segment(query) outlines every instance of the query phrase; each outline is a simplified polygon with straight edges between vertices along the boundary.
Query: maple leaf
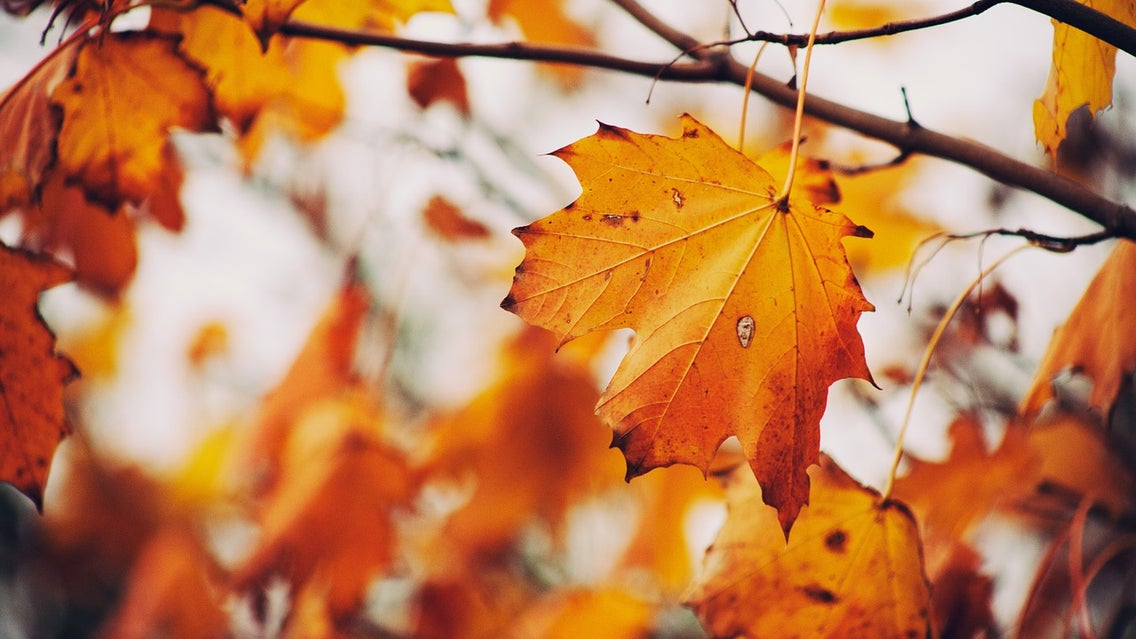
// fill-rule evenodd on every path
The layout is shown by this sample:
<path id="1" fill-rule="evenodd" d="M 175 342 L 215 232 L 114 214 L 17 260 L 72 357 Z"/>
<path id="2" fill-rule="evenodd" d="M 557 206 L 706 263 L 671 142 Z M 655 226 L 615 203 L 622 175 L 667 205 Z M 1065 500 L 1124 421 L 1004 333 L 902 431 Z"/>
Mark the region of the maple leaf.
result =
<path id="1" fill-rule="evenodd" d="M 908 510 L 897 501 L 880 502 L 878 493 L 858 484 L 826 456 L 821 456 L 820 466 L 812 468 L 812 498 L 785 541 L 773 511 L 761 504 L 758 485 L 739 475 L 727 493 L 729 511 L 726 521 L 706 556 L 702 575 L 695 581 L 687 600 L 712 637 L 805 637 L 914 639 L 930 636 L 930 598 L 916 523 Z"/>
<path id="2" fill-rule="evenodd" d="M 1069 116 L 1084 105 L 1092 116 L 1112 103 L 1112 81 L 1115 70 L 1116 47 L 1106 43 L 1083 31 L 1052 19 L 1054 30 L 1052 64 L 1043 94 L 1033 104 L 1033 115 L 1036 137 L 1047 153 L 1053 155 L 1066 134 Z M 1136 5 L 1128 0 L 1081 0 L 1082 4 L 1108 15 L 1128 25 L 1136 25 Z"/>
<path id="3" fill-rule="evenodd" d="M 55 337 L 37 312 L 37 300 L 43 290 L 68 281 L 71 276 L 68 269 L 56 262 L 8 247 L 0 243 L 0 344 L 0 481 L 7 482 L 26 495 L 42 510 L 43 493 L 56 447 L 71 431 L 64 414 L 62 386 L 78 373 L 68 359 L 55 353 Z"/>
<path id="4" fill-rule="evenodd" d="M 1067 369 L 1082 373 L 1094 383 L 1089 403 L 1105 417 L 1109 414 L 1121 388 L 1121 384 L 1136 368 L 1136 314 L 1136 243 L 1121 240 L 1104 263 L 1063 325 L 1057 329 L 1039 366 L 1030 389 L 1020 403 L 1019 411 L 1026 415 L 1036 414 L 1054 395 L 1052 381 L 1055 375 Z"/>
<path id="5" fill-rule="evenodd" d="M 167 166 L 166 141 L 170 130 L 177 127 L 192 131 L 214 130 L 216 119 L 201 70 L 178 55 L 176 39 L 161 34 L 134 32 L 130 33 L 109 33 L 84 41 L 68 78 L 54 89 L 51 99 L 63 109 L 63 121 L 58 138 L 59 164 L 70 180 L 81 184 L 89 198 L 115 211 L 123 201 L 139 202 L 144 201 Z"/>
<path id="6" fill-rule="evenodd" d="M 1136 509 L 1136 478 L 1122 452 L 1127 449 L 1111 439 L 1113 435 L 1085 416 L 1058 411 L 1057 415 L 1041 420 L 1029 429 L 1027 445 L 1039 462 L 1040 467 L 1038 473 L 1043 481 L 1069 489 L 1102 505 L 1116 518 L 1130 516 Z"/>
<path id="7" fill-rule="evenodd" d="M 878 271 L 906 266 L 919 242 L 942 230 L 939 226 L 915 216 L 903 206 L 898 195 L 904 192 L 921 165 L 917 160 L 909 159 L 900 166 L 881 168 L 853 175 L 837 175 L 828 161 L 799 155 L 797 162 L 795 187 L 816 205 L 838 205 L 841 210 L 854 214 L 858 222 L 873 230 L 873 241 L 868 245 L 856 243 L 846 248 L 848 260 L 857 273 Z M 784 180 L 787 174 L 791 143 L 784 143 L 765 152 L 756 161 L 778 181 Z M 848 162 L 857 163 L 860 158 L 851 158 Z"/>
<path id="8" fill-rule="evenodd" d="M 806 468 L 818 459 L 820 421 L 831 382 L 848 376 L 871 380 L 855 325 L 861 313 L 873 308 L 864 297 L 845 259 L 841 238 L 871 234 L 841 215 L 797 200 L 779 207 L 773 177 L 690 116 L 683 116 L 683 135 L 678 139 L 641 134 L 601 124 L 598 133 L 554 153 L 573 167 L 583 187 L 582 197 L 561 211 L 514 231 L 527 249 L 502 307 L 554 333 L 563 343 L 597 329 L 633 328 L 638 336 L 599 402 L 598 412 L 614 429 L 613 445 L 624 450 L 628 479 L 660 466 L 686 462 L 706 471 L 721 442 L 736 434 L 768 504 L 775 506 L 786 531 L 809 495 Z"/>
<path id="9" fill-rule="evenodd" d="M 47 173 L 56 161 L 56 139 L 61 121 L 61 113 L 51 102 L 51 93 L 68 75 L 78 51 L 77 46 L 65 46 L 55 50 L 31 72 L 0 96 L 0 139 L 6 141 L 0 147 L 0 215 L 13 207 L 30 204 L 37 201 L 40 188 Z"/>

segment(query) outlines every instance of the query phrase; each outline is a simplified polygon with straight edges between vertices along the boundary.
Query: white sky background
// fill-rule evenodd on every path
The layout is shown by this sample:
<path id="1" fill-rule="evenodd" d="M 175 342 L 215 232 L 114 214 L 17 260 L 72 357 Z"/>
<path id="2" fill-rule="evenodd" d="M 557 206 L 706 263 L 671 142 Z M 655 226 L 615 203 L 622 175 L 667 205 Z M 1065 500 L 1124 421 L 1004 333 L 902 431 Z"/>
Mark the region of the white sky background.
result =
<path id="1" fill-rule="evenodd" d="M 742 97 L 737 87 L 660 83 L 649 106 L 643 103 L 651 82 L 645 78 L 595 72 L 582 91 L 566 96 L 529 62 L 463 59 L 476 122 L 467 125 L 444 105 L 422 113 L 405 96 L 404 57 L 392 51 L 364 50 L 340 73 L 350 95 L 346 124 L 309 157 L 299 158 L 285 145 L 273 147 L 252 183 L 234 174 L 235 154 L 222 139 L 198 140 L 188 152 L 190 168 L 183 195 L 189 221 L 180 235 L 143 225 L 137 278 L 126 294 L 134 326 L 123 342 L 119 376 L 99 390 L 84 421 L 94 442 L 157 469 L 170 470 L 210 429 L 246 415 L 283 373 L 340 281 L 344 257 L 316 243 L 276 186 L 293 182 L 326 187 L 335 245 L 359 249 L 367 276 L 398 310 L 408 348 L 393 363 L 420 397 L 452 405 L 475 391 L 489 373 L 498 341 L 519 325 L 517 319 L 497 308 L 523 250 L 507 230 L 555 211 L 579 192 L 567 167 L 544 154 L 594 132 L 596 120 L 637 130 L 676 134 L 678 114 L 688 109 L 733 141 Z M 1052 33 L 1049 20 L 1016 6 L 1000 6 L 960 23 L 872 42 L 817 48 L 808 88 L 819 95 L 895 119 L 906 118 L 899 87 L 906 88 L 915 118 L 927 128 L 978 140 L 1025 161 L 1042 162 L 1029 114 L 1048 74 Z M 1021 226 L 1056 235 L 1090 232 L 1092 224 L 1036 196 L 1016 194 L 996 221 L 985 212 L 990 180 L 962 167 L 936 161 L 906 197 L 911 209 L 955 231 Z M 1021 303 L 1020 334 L 1025 369 L 1032 367 L 1109 248 L 1082 248 L 1067 256 L 1030 251 L 1007 264 L 1002 276 Z M 877 310 L 859 321 L 872 369 L 897 360 L 916 364 L 922 349 L 913 319 L 896 303 L 902 274 L 860 279 Z M 879 485 L 891 457 L 877 429 L 836 385 L 824 423 L 824 446 L 859 478 Z M 619 54 L 666 62 L 675 52 L 602 0 L 585 0 L 572 5 L 585 24 L 598 24 L 604 47 Z M 444 249 L 424 235 L 420 207 L 433 194 L 443 194 L 498 232 L 487 245 Z M 931 304 L 948 302 L 980 270 L 976 243 L 945 250 L 925 271 L 916 288 L 916 318 Z M 47 15 L 40 13 L 22 22 L 0 18 L 0 84 L 7 87 L 43 55 L 36 44 Z M 728 8 L 724 0 L 643 2 L 702 39 L 718 39 Z M 63 350 L 76 329 L 105 311 L 67 285 L 46 295 L 45 314 L 60 335 Z M 949 403 L 927 388 L 918 402 L 910 445 L 929 455 L 943 454 L 941 431 L 951 416 Z M 199 373 L 189 370 L 185 349 L 203 322 L 222 320 L 230 331 L 231 351 Z M 449 16 L 414 19 L 407 31 L 414 36 L 492 42 L 508 36 L 486 25 L 467 25 Z M 1114 122 L 1134 122 L 1136 65 L 1122 53 L 1118 56 L 1116 106 L 1102 116 Z M 750 28 L 787 31 L 784 15 L 771 0 L 741 0 Z M 797 33 L 808 28 L 815 5 L 812 0 L 782 0 Z M 907 393 L 885 388 L 884 413 L 893 428 L 899 424 Z M 770 46 L 760 68 L 786 80 L 791 75 L 783 51 Z M 953 10 L 965 2 L 924 0 L 907 3 L 913 17 Z M 759 130 L 775 110 L 756 95 L 750 102 L 750 129 Z M 421 147 L 462 149 L 478 162 L 463 164 L 440 160 Z M 989 264 L 1014 242 L 988 241 L 982 263 Z M 887 151 L 848 135 L 847 144 L 883 156 Z M 493 138 L 506 138 L 517 148 L 505 155 Z M 775 142 L 792 137 L 788 130 L 763 133 Z M 747 63 L 755 47 L 738 46 L 737 57 Z M 495 185 L 497 196 L 485 196 L 479 179 Z M 0 224 L 0 237 L 11 242 L 12 226 Z M 1105 193 L 1111 197 L 1132 201 L 1132 194 Z"/>

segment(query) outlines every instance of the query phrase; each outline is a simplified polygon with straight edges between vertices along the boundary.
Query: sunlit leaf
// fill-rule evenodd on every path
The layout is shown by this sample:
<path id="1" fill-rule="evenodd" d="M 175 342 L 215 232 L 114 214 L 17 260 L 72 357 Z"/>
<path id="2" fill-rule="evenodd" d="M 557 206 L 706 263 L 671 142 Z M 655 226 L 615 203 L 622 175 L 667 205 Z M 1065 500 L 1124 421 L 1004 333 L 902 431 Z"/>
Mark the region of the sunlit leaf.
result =
<path id="1" fill-rule="evenodd" d="M 1087 107 L 1091 116 L 1112 104 L 1112 84 L 1115 67 L 1116 48 L 1079 29 L 1053 19 L 1054 32 L 1051 70 L 1042 96 L 1033 103 L 1033 115 L 1036 137 L 1050 155 L 1055 154 L 1060 143 L 1065 139 L 1068 119 L 1073 112 L 1082 107 Z M 1136 5 L 1128 0 L 1080 0 L 1082 4 L 1108 15 L 1130 26 L 1136 26 Z"/>
<path id="2" fill-rule="evenodd" d="M 0 139 L 5 141 L 0 147 L 0 215 L 17 206 L 26 206 L 36 201 L 47 172 L 56 161 L 56 140 L 61 122 L 61 112 L 51 104 L 51 96 L 56 87 L 65 80 L 79 51 L 77 46 L 71 45 L 55 50 L 30 73 L 0 96 Z"/>
<path id="3" fill-rule="evenodd" d="M 736 434 L 769 504 L 776 506 L 786 531 L 809 495 L 806 468 L 817 460 L 820 422 L 831 382 L 844 377 L 870 378 L 856 324 L 861 313 L 870 309 L 845 259 L 841 240 L 848 235 L 871 235 L 841 215 L 798 200 L 779 205 L 774 178 L 692 118 L 685 115 L 680 139 L 643 135 L 603 124 L 596 134 L 554 153 L 572 166 L 583 186 L 583 196 L 563 210 L 515 231 L 527 250 L 502 307 L 556 334 L 562 343 L 592 331 L 632 327 L 638 336 L 600 400 L 598 412 L 615 430 L 613 444 L 625 451 L 628 478 L 677 462 L 707 469 L 721 442 Z"/>
<path id="4" fill-rule="evenodd" d="M 69 179 L 81 185 L 90 199 L 100 202 L 110 210 L 116 210 L 123 201 L 138 202 L 145 200 L 166 167 L 167 156 L 164 151 L 168 134 L 174 128 L 196 131 L 212 130 L 216 120 L 201 70 L 193 66 L 178 54 L 176 39 L 148 33 L 109 33 L 84 42 L 68 79 L 56 87 L 51 99 L 63 109 L 63 121 L 58 140 L 59 165 Z"/>

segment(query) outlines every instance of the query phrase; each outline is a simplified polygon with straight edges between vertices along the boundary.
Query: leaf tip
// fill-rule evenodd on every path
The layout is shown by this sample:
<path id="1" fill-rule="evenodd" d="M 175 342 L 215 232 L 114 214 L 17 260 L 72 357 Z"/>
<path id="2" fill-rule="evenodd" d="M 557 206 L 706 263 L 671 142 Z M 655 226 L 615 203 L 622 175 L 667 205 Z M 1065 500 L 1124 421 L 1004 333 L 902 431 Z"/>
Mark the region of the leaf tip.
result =
<path id="1" fill-rule="evenodd" d="M 855 225 L 850 234 L 855 237 L 870 239 L 874 237 L 874 232 L 866 226 L 860 225 Z"/>

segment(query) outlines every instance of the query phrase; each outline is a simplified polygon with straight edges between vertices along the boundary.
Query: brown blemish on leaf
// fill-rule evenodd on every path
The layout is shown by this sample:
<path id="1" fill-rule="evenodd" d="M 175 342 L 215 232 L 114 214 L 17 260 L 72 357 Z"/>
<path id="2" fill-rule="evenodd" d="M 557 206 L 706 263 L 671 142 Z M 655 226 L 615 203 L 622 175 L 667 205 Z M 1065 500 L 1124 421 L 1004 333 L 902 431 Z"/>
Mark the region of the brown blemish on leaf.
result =
<path id="1" fill-rule="evenodd" d="M 837 595 L 830 590 L 815 584 L 802 587 L 802 590 L 807 597 L 819 603 L 826 604 L 832 604 L 838 601 Z"/>
<path id="2" fill-rule="evenodd" d="M 847 540 L 847 534 L 842 530 L 838 529 L 829 533 L 825 538 L 825 546 L 830 550 L 834 552 L 843 552 L 846 550 Z"/>
<path id="3" fill-rule="evenodd" d="M 672 196 L 672 200 L 677 210 L 678 209 L 682 209 L 685 204 L 685 198 L 682 192 L 676 188 L 672 188 L 671 191 Z"/>

